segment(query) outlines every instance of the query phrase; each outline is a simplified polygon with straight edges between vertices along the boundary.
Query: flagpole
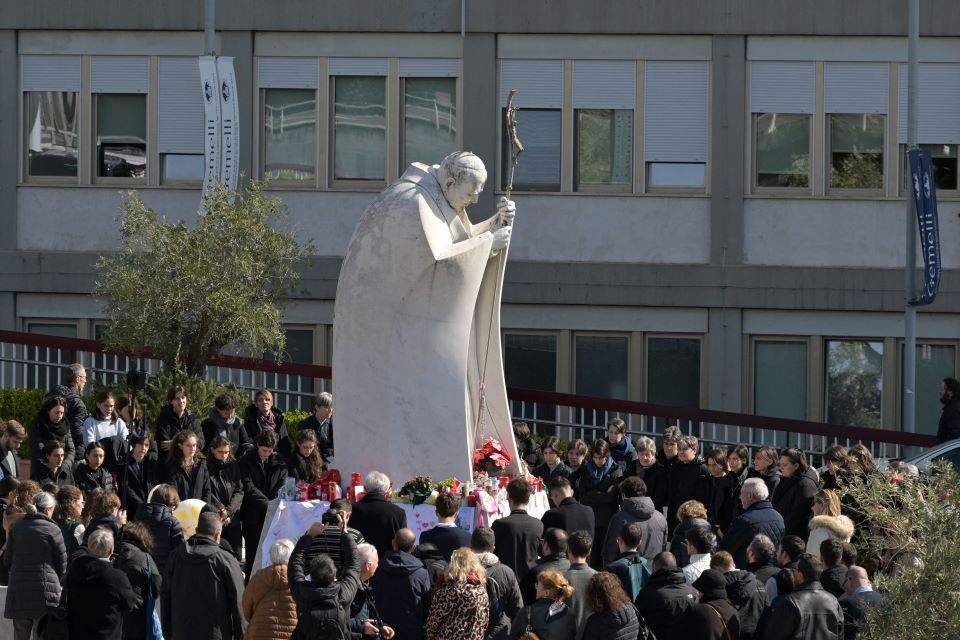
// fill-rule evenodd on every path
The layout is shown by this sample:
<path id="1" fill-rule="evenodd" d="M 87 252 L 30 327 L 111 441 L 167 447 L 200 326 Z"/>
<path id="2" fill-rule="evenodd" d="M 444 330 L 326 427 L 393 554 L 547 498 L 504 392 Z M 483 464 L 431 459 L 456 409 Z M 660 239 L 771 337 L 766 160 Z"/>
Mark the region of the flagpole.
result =
<path id="1" fill-rule="evenodd" d="M 905 193 L 906 199 L 905 314 L 904 364 L 902 398 L 902 431 L 910 433 L 915 433 L 916 373 L 916 306 L 911 303 L 916 294 L 916 248 L 917 238 L 916 205 L 911 193 Z M 918 59 L 920 4 L 919 0 L 908 0 L 908 72 L 907 95 L 907 150 L 918 148 L 918 111 L 919 63 Z"/>
<path id="2" fill-rule="evenodd" d="M 204 54 L 210 56 L 215 55 L 215 0 L 204 0 Z"/>

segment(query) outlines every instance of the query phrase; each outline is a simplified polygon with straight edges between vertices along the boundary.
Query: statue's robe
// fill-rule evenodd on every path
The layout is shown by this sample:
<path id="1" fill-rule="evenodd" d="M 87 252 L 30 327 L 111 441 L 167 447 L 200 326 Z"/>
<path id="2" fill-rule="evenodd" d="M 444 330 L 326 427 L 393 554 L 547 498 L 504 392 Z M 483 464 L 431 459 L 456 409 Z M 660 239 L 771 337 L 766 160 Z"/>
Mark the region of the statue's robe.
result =
<path id="1" fill-rule="evenodd" d="M 512 458 L 510 471 L 516 474 L 516 450 L 505 390 L 500 337 L 500 309 L 503 257 L 490 256 L 497 215 L 474 226 L 445 201 L 435 167 L 415 163 L 395 182 L 386 188 L 364 213 L 348 247 L 340 274 L 335 305 L 333 369 L 336 418 L 336 467 L 344 474 L 377 470 L 387 473 L 397 489 L 413 475 L 432 475 L 436 481 L 454 475 L 462 480 L 470 477 L 473 452 L 487 435 L 499 439 Z M 485 390 L 482 410 L 480 394 L 481 379 Z"/>

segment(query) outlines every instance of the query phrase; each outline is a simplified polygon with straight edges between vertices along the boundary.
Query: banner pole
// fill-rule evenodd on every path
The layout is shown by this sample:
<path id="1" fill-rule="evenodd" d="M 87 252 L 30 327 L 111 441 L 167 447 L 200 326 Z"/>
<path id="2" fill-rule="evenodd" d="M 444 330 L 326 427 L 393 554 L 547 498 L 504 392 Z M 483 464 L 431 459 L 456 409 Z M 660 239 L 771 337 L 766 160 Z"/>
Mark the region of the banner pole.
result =
<path id="1" fill-rule="evenodd" d="M 906 198 L 905 294 L 904 353 L 902 403 L 902 431 L 913 434 L 916 430 L 915 417 L 916 395 L 915 391 L 916 377 L 916 306 L 911 303 L 916 294 L 916 248 L 917 238 L 916 205 L 911 191 Z M 908 73 L 907 96 L 907 150 L 915 149 L 918 145 L 918 115 L 919 61 L 918 57 L 919 41 L 920 0 L 908 0 Z"/>
<path id="2" fill-rule="evenodd" d="M 215 55 L 215 0 L 205 0 L 204 5 L 204 54 L 210 56 Z"/>

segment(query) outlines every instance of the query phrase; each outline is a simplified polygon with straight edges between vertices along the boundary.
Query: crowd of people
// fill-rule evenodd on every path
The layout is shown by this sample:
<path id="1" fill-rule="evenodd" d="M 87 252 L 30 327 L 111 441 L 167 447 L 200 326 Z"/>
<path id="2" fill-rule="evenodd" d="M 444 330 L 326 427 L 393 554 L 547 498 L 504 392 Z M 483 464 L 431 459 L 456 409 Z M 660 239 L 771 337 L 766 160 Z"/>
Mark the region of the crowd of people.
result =
<path id="1" fill-rule="evenodd" d="M 0 504 L 3 508 L 1 582 L 9 586 L 4 616 L 13 620 L 17 640 L 65 628 L 85 638 L 247 638 L 267 640 L 364 637 L 406 640 L 593 640 L 682 637 L 686 640 L 829 640 L 855 637 L 866 606 L 882 602 L 854 548 L 865 518 L 839 489 L 875 471 L 869 449 L 833 446 L 824 452 L 826 470 L 819 475 L 799 448 L 714 447 L 702 453 L 698 438 L 667 427 L 659 446 L 648 436 L 632 440 L 622 419 L 610 420 L 605 438 L 565 444 L 553 437 L 539 445 L 524 422 L 513 425 L 518 448 L 527 468 L 547 486 L 551 508 L 539 519 L 528 513 L 533 487 L 528 477 L 516 477 L 505 486 L 511 513 L 469 533 L 457 523 L 462 496 L 442 492 L 436 500 L 437 525 L 417 538 L 401 508 L 390 502 L 391 479 L 374 470 L 364 477 L 364 497 L 355 503 L 340 498 L 298 541 L 280 540 L 270 548 L 268 567 L 255 572 L 254 562 L 268 505 L 290 476 L 311 483 L 333 461 L 332 396 L 320 393 L 292 443 L 270 392 L 260 389 L 241 419 L 236 397 L 221 394 L 202 420 L 191 411 L 185 389 L 174 386 L 152 428 L 126 397 L 100 393 L 90 416 L 79 397 L 87 378 L 84 368 L 73 364 L 63 382 L 44 401 L 29 431 L 30 478 L 19 478 L 17 450 L 27 433 L 20 424 L 8 420 L 0 437 Z M 187 539 L 172 510 L 189 498 L 205 502 L 195 534 Z"/>

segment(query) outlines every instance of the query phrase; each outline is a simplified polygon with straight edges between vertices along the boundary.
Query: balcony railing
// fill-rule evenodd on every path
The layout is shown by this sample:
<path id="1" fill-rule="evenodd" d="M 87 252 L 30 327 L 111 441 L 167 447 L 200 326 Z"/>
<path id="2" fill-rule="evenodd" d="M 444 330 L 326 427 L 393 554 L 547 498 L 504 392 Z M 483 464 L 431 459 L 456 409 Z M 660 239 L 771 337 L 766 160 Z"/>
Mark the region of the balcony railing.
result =
<path id="1" fill-rule="evenodd" d="M 737 413 L 520 389 L 507 389 L 514 419 L 525 420 L 536 434 L 557 435 L 564 439 L 582 438 L 589 443 L 606 434 L 606 423 L 615 416 L 624 419 L 631 436 L 660 437 L 667 425 L 678 425 L 684 433 L 698 436 L 704 450 L 714 445 L 744 443 L 752 449 L 767 445 L 777 447 L 794 446 L 805 450 L 815 466 L 822 465 L 822 452 L 832 444 L 850 445 L 861 443 L 868 447 L 875 457 L 900 457 L 936 442 L 932 436 L 888 430 L 829 424 Z M 25 387 L 50 389 L 60 381 L 65 365 L 81 362 L 96 380 L 113 385 L 135 364 L 150 373 L 158 372 L 162 363 L 148 355 L 139 358 L 106 352 L 99 341 L 0 331 L 0 388 Z M 206 370 L 209 379 L 234 385 L 252 397 L 257 389 L 266 388 L 274 392 L 276 407 L 285 410 L 296 408 L 309 410 L 312 396 L 331 387 L 331 367 L 226 356 L 210 360 Z"/>

